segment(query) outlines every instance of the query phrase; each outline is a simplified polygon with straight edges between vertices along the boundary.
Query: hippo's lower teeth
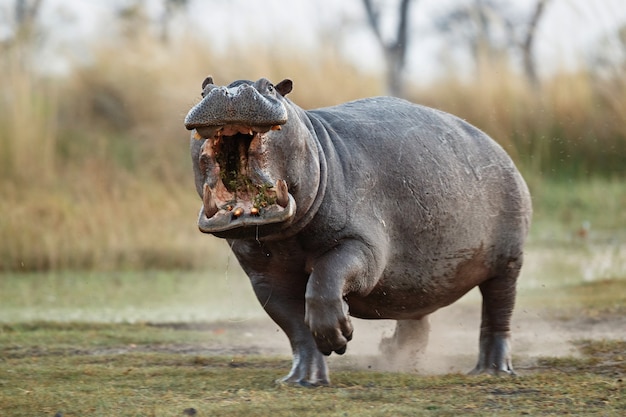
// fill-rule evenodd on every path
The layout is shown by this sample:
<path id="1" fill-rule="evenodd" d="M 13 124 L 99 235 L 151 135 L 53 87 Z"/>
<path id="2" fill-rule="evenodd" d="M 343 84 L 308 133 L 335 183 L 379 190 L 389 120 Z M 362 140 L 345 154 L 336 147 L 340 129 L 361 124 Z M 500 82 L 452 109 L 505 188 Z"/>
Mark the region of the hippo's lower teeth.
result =
<path id="1" fill-rule="evenodd" d="M 243 208 L 239 207 L 235 209 L 232 214 L 233 214 L 233 217 L 237 218 L 241 216 L 244 212 Z"/>

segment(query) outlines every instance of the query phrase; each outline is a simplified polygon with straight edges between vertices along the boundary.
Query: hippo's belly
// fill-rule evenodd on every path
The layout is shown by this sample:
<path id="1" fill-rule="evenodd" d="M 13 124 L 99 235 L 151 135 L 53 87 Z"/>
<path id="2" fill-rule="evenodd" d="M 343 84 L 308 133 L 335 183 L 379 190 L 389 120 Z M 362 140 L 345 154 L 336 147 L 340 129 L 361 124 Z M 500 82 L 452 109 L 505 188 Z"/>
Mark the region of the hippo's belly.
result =
<path id="1" fill-rule="evenodd" d="M 472 251 L 461 251 L 455 256 L 449 256 L 431 260 L 418 259 L 414 254 L 411 260 L 402 260 L 392 257 L 376 286 L 369 294 L 363 295 L 352 293 L 347 295 L 350 314 L 355 317 L 367 319 L 419 319 L 456 301 L 477 285 L 493 276 L 494 265 L 490 265 L 487 254 L 481 249 Z"/>

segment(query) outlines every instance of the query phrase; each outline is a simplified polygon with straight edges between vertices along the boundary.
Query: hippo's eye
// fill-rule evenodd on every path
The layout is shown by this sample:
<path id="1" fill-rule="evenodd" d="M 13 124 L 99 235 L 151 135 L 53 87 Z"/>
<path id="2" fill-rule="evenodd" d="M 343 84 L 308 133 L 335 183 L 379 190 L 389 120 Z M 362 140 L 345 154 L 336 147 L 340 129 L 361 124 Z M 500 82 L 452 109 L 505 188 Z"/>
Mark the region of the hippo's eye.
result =
<path id="1" fill-rule="evenodd" d="M 269 84 L 268 87 L 268 91 L 270 92 L 274 92 L 274 86 L 271 84 Z"/>

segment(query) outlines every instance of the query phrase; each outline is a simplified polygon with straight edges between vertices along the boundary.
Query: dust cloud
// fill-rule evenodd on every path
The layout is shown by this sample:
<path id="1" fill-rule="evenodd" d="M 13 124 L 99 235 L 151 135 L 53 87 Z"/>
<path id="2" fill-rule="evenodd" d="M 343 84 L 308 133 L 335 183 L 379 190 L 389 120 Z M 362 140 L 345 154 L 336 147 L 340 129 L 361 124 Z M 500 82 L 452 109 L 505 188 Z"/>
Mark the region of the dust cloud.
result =
<path id="1" fill-rule="evenodd" d="M 395 326 L 395 321 L 375 321 L 355 320 L 355 334 L 345 358 L 331 357 L 331 368 L 336 363 L 339 367 L 388 371 L 403 371 L 429 375 L 469 372 L 475 365 L 478 355 L 478 341 L 480 325 L 480 302 L 455 304 L 431 314 L 431 328 L 428 345 L 424 354 L 417 358 L 403 359 L 399 362 L 394 358 L 382 357 L 377 350 L 382 337 L 391 336 Z M 539 313 L 521 309 L 515 313 L 512 325 L 513 366 L 516 372 L 522 372 L 526 368 L 532 368 L 538 357 L 545 356 L 574 356 L 578 353 L 569 340 L 585 337 L 559 328 L 542 318 Z"/>
<path id="2" fill-rule="evenodd" d="M 333 354 L 329 359 L 330 371 L 343 369 L 412 372 L 427 375 L 469 372 L 474 366 L 477 359 L 481 308 L 479 296 L 470 296 L 468 300 L 462 300 L 431 315 L 431 329 L 428 347 L 424 355 L 410 360 L 399 360 L 383 356 L 378 352 L 381 338 L 391 336 L 395 327 L 395 320 L 366 320 L 352 319 L 355 328 L 353 340 L 349 343 L 347 353 L 341 356 Z M 548 356 L 577 356 L 578 352 L 571 341 L 583 339 L 625 338 L 626 318 L 614 318 L 610 321 L 603 320 L 575 319 L 561 320 L 545 315 L 540 311 L 519 306 L 513 315 L 512 333 L 513 366 L 517 373 L 531 372 L 535 366 L 538 358 Z M 224 322 L 225 326 L 241 327 L 238 332 L 238 340 L 231 339 L 233 352 L 241 349 L 241 343 L 246 343 L 252 353 L 291 356 L 289 344 L 285 335 L 272 321 L 259 318 L 242 322 Z"/>
<path id="3" fill-rule="evenodd" d="M 382 338 L 391 336 L 395 328 L 395 320 L 362 320 L 352 318 L 355 330 L 353 340 L 349 343 L 346 355 L 330 355 L 329 362 L 331 371 L 341 369 L 396 371 L 426 374 L 467 373 L 474 367 L 478 356 L 478 341 L 480 326 L 481 296 L 476 288 L 455 303 L 432 314 L 430 318 L 431 328 L 429 340 L 425 353 L 417 358 L 407 359 L 384 356 L 379 353 L 379 346 Z M 579 353 L 571 341 L 585 339 L 626 339 L 626 317 L 615 316 L 592 318 L 584 314 L 565 318 L 556 317 L 532 300 L 528 303 L 523 297 L 519 297 L 513 316 L 512 338 L 513 367 L 517 373 L 531 372 L 536 366 L 538 357 L 547 357 L 575 356 Z M 290 357 L 291 353 L 287 337 L 273 321 L 259 308 L 245 320 L 232 320 L 224 319 L 211 325 L 209 347 L 225 354 L 239 354 L 243 353 Z M 243 304 L 256 303 L 251 292 Z M 241 304 L 243 300 L 237 297 L 233 304 Z M 242 288 L 249 284 L 242 279 Z"/>

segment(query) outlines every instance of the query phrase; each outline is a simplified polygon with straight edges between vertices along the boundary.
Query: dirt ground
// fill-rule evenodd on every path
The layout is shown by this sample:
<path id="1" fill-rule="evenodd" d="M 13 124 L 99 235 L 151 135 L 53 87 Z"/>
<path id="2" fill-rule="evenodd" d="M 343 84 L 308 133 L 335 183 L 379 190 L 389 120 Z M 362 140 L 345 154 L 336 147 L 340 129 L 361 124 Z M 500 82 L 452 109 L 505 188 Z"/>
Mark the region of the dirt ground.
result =
<path id="1" fill-rule="evenodd" d="M 386 320 L 372 321 L 353 319 L 355 330 L 353 340 L 349 343 L 347 352 L 344 356 L 332 355 L 329 362 L 330 369 L 340 369 L 409 370 L 424 374 L 464 373 L 472 369 L 478 353 L 478 337 L 480 322 L 480 303 L 460 302 L 434 313 L 431 317 L 430 341 L 426 353 L 415 369 L 415 364 L 395 365 L 378 353 L 378 347 L 381 337 L 391 335 L 395 322 Z M 514 367 L 518 373 L 532 372 L 539 357 L 577 356 L 578 352 L 572 341 L 586 339 L 617 339 L 626 340 L 626 317 L 614 314 L 609 314 L 592 317 L 583 315 L 574 317 L 560 318 L 554 314 L 519 307 L 514 314 L 512 334 L 513 340 Z M 146 348 L 171 352 L 176 351 L 182 354 L 242 356 L 246 355 L 291 356 L 287 336 L 268 318 L 256 318 L 240 321 L 224 321 L 212 323 L 202 323 L 152 324 L 169 328 L 201 331 L 207 334 L 206 342 L 201 344 L 180 344 Z"/>

